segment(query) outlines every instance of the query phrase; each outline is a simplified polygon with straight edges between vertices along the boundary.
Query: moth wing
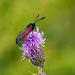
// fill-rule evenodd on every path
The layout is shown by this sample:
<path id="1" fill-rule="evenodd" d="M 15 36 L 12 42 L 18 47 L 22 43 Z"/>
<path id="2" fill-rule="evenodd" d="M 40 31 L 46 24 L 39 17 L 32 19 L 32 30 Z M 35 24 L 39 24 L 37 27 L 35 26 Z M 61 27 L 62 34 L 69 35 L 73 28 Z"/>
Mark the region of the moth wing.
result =
<path id="1" fill-rule="evenodd" d="M 19 46 L 23 44 L 25 41 L 28 35 L 31 31 L 30 31 L 26 28 L 20 32 L 16 39 L 16 42 Z"/>

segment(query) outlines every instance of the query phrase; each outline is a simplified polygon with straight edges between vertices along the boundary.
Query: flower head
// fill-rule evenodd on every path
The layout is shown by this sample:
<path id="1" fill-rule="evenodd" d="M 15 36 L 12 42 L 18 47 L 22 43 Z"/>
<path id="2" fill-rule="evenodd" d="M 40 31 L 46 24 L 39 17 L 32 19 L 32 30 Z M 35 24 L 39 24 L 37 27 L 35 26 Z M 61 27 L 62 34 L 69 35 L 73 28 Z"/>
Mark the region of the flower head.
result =
<path id="1" fill-rule="evenodd" d="M 45 60 L 44 54 L 42 50 L 41 49 L 40 45 L 42 45 L 44 48 L 44 45 L 42 44 L 44 44 L 46 39 L 43 39 L 43 34 L 44 36 L 43 32 L 41 33 L 39 33 L 39 28 L 36 28 L 37 31 L 36 32 L 32 31 L 27 37 L 24 43 L 23 43 L 21 48 L 20 49 L 24 51 L 22 55 L 23 55 L 22 58 L 23 56 L 23 61 L 25 57 L 29 59 L 29 61 L 30 59 L 32 63 L 37 66 L 41 66 Z"/>
<path id="2" fill-rule="evenodd" d="M 30 58 L 31 61 L 34 65 L 43 67 L 44 64 L 43 64 L 45 60 L 44 54 L 42 50 L 40 49 L 42 48 L 35 48 L 32 50 L 31 48 L 29 55 L 30 53 L 31 59 Z"/>

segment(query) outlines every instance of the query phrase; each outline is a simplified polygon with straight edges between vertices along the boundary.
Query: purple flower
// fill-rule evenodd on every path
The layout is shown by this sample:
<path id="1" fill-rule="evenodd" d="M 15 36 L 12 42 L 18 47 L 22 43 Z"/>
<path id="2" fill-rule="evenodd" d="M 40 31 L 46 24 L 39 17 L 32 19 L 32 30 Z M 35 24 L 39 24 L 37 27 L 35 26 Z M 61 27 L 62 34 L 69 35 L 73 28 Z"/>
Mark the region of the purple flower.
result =
<path id="1" fill-rule="evenodd" d="M 45 60 L 44 54 L 42 50 L 41 49 L 40 45 L 42 45 L 44 48 L 44 45 L 42 44 L 44 44 L 46 39 L 44 38 L 43 40 L 43 37 L 44 33 L 42 32 L 43 33 L 39 33 L 39 28 L 36 28 L 36 32 L 32 31 L 27 37 L 24 43 L 23 43 L 21 48 L 20 49 L 24 51 L 22 55 L 23 59 L 22 60 L 26 59 L 25 58 L 25 57 L 30 60 L 31 60 L 32 63 L 37 66 L 41 66 Z"/>
<path id="2" fill-rule="evenodd" d="M 42 72 L 42 75 L 46 75 L 46 73 Z"/>

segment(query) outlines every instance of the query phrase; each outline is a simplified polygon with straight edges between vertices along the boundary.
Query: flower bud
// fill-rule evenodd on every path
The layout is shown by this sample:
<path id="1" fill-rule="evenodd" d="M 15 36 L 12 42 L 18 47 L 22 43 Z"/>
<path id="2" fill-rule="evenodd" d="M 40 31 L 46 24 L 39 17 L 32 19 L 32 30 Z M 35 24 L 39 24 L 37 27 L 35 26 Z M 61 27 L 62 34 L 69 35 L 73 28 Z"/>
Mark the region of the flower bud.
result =
<path id="1" fill-rule="evenodd" d="M 37 66 L 42 66 L 45 61 L 45 59 L 43 51 L 42 52 L 41 48 L 34 48 L 36 49 L 31 49 L 30 52 L 31 59 L 30 59 L 33 64 Z"/>

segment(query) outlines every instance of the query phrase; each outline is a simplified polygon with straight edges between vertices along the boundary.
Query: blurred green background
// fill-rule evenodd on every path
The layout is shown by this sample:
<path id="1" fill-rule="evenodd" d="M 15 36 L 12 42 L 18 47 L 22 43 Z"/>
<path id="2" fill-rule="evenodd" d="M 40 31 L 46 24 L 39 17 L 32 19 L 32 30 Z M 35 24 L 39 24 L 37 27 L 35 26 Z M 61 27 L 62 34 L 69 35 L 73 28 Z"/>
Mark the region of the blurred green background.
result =
<path id="1" fill-rule="evenodd" d="M 21 56 L 23 52 L 24 51 L 19 50 L 19 46 L 16 43 L 16 38 L 19 32 L 26 27 L 29 23 L 33 22 L 38 13 L 40 14 L 40 18 L 44 16 L 46 16 L 47 17 L 43 20 L 37 23 L 36 26 L 40 28 L 40 32 L 44 31 L 44 38 L 46 38 L 45 48 L 41 47 L 45 55 L 45 66 L 43 67 L 43 71 L 47 73 L 47 75 L 75 75 L 75 0 L 0 0 L 0 75 L 32 75 L 27 71 L 30 71 L 36 73 L 37 73 L 37 67 L 32 64 L 31 62 L 29 63 L 28 64 L 28 59 L 25 59 L 22 63 L 20 60 L 22 59 Z"/>

